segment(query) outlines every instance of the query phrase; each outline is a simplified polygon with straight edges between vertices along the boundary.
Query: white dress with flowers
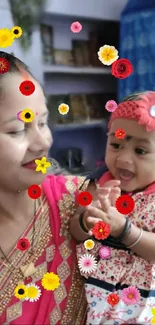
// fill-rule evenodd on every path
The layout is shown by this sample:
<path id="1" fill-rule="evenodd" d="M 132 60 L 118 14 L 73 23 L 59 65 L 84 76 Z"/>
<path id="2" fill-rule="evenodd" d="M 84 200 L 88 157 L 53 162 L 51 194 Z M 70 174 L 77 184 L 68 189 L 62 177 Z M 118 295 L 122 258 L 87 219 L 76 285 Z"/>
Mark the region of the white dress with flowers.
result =
<path id="1" fill-rule="evenodd" d="M 85 289 L 88 303 L 87 321 L 86 322 L 87 325 L 102 325 L 139 324 L 155 324 L 155 263 L 151 263 L 136 254 L 122 244 L 118 245 L 111 236 L 107 240 L 101 241 L 93 240 L 95 244 L 93 249 L 88 250 L 83 243 L 77 246 L 77 255 L 81 265 L 80 269 L 81 273 L 86 279 Z M 133 224 L 147 231 L 155 233 L 155 182 L 144 191 L 131 195 L 135 202 L 135 206 L 133 212 L 129 216 Z M 86 274 L 86 269 L 92 271 Z"/>

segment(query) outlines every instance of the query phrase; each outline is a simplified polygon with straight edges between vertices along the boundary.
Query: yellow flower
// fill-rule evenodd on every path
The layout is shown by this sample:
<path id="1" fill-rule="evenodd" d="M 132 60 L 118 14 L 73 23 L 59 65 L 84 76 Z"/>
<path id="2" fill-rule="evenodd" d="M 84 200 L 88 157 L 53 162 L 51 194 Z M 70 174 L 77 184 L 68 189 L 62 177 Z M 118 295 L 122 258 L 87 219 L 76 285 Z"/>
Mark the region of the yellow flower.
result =
<path id="1" fill-rule="evenodd" d="M 23 284 L 20 284 L 15 288 L 14 293 L 15 297 L 19 299 L 25 299 L 27 297 L 28 291 L 27 287 Z"/>
<path id="2" fill-rule="evenodd" d="M 85 241 L 84 244 L 85 248 L 88 250 L 90 250 L 94 248 L 95 244 L 93 240 L 89 239 Z"/>
<path id="3" fill-rule="evenodd" d="M 40 288 L 36 285 L 32 283 L 31 283 L 27 285 L 28 292 L 27 296 L 25 300 L 29 300 L 31 302 L 37 301 L 40 297 L 41 296 L 41 292 Z"/>
<path id="4" fill-rule="evenodd" d="M 155 316 L 155 308 L 152 308 L 151 311 L 154 316 Z"/>
<path id="5" fill-rule="evenodd" d="M 60 280 L 58 276 L 59 275 L 57 275 L 52 272 L 50 273 L 48 272 L 45 274 L 44 275 L 41 282 L 43 287 L 47 290 L 52 291 L 53 291 L 59 287 L 60 285 Z"/>
<path id="6" fill-rule="evenodd" d="M 100 48 L 98 52 L 98 55 L 99 59 L 104 65 L 108 65 L 108 66 L 112 64 L 114 62 L 119 58 L 117 49 L 113 46 L 105 45 L 101 47 Z"/>
<path id="7" fill-rule="evenodd" d="M 22 34 L 22 28 L 18 26 L 14 26 L 11 30 L 12 33 L 14 38 L 19 38 Z"/>
<path id="8" fill-rule="evenodd" d="M 155 324 L 155 318 L 154 316 L 151 320 L 151 324 Z"/>
<path id="9" fill-rule="evenodd" d="M 0 29 L 0 48 L 5 48 L 11 46 L 12 46 L 13 42 L 14 42 L 14 38 L 12 32 L 8 29 L 2 28 L 4 29 Z"/>
<path id="10" fill-rule="evenodd" d="M 46 157 L 42 157 L 42 159 L 40 160 L 36 159 L 35 162 L 37 165 L 36 171 L 39 172 L 40 171 L 44 174 L 46 174 L 46 169 L 50 167 L 51 165 L 51 163 L 46 161 Z"/>
<path id="11" fill-rule="evenodd" d="M 32 122 L 35 116 L 34 112 L 32 110 L 28 109 L 24 109 L 23 112 L 22 110 L 19 117 L 21 121 L 22 119 L 23 122 L 28 123 Z"/>
<path id="12" fill-rule="evenodd" d="M 67 104 L 63 103 L 59 105 L 58 108 L 59 113 L 63 115 L 67 114 L 69 111 L 69 106 Z"/>

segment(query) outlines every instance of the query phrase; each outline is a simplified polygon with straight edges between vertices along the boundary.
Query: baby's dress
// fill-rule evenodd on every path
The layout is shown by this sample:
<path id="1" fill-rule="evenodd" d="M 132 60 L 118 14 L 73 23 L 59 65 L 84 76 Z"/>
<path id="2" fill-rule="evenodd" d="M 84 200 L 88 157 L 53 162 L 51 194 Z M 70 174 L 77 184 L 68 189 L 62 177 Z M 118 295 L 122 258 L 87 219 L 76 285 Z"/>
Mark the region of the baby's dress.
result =
<path id="1" fill-rule="evenodd" d="M 77 252 L 78 260 L 87 253 L 94 256 L 97 262 L 97 269 L 92 273 L 88 275 L 82 272 L 80 273 L 87 278 L 86 279 L 85 289 L 88 303 L 87 325 L 99 325 L 142 324 L 155 324 L 155 301 L 155 262 L 150 262 L 135 254 L 132 250 L 128 249 L 122 244 L 116 244 L 115 240 L 110 236 L 107 240 L 101 241 L 94 240 L 95 244 L 94 248 L 90 251 L 86 250 L 82 242 L 77 248 Z M 134 194 L 132 197 L 134 199 L 135 205 L 133 212 L 128 215 L 132 223 L 145 230 L 151 232 L 155 232 L 155 183 L 148 187 L 145 191 Z M 108 171 L 98 182 L 103 185 L 105 181 L 112 178 Z M 105 254 L 104 258 L 99 256 L 99 249 L 104 246 L 105 248 Z"/>

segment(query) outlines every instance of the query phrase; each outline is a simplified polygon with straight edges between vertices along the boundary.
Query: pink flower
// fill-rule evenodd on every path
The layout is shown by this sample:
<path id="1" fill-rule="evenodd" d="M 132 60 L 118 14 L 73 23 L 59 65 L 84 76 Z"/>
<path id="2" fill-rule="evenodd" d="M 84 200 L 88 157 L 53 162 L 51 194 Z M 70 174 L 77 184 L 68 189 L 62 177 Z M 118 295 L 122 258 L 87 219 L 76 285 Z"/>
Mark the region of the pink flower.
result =
<path id="1" fill-rule="evenodd" d="M 75 22 L 73 22 L 70 27 L 71 31 L 74 33 L 79 33 L 82 29 L 82 25 L 77 21 Z"/>
<path id="2" fill-rule="evenodd" d="M 108 259 L 111 255 L 111 249 L 109 247 L 103 246 L 99 249 L 99 254 L 102 259 Z"/>
<path id="3" fill-rule="evenodd" d="M 106 110 L 110 112 L 114 112 L 116 109 L 118 105 L 117 104 L 114 100 L 111 100 L 107 101 L 107 102 L 105 106 Z"/>
<path id="4" fill-rule="evenodd" d="M 130 305 L 136 304 L 140 299 L 140 295 L 139 291 L 136 287 L 132 286 L 131 285 L 130 287 L 123 289 L 121 293 L 121 298 L 125 304 Z"/>
<path id="5" fill-rule="evenodd" d="M 138 113 L 139 117 L 138 123 L 146 126 L 146 130 L 149 132 L 155 130 L 155 97 L 154 92 L 150 92 L 145 95 L 142 95 L 141 97 L 142 99 L 138 101 L 137 100 L 138 107 L 136 110 L 136 116 Z"/>

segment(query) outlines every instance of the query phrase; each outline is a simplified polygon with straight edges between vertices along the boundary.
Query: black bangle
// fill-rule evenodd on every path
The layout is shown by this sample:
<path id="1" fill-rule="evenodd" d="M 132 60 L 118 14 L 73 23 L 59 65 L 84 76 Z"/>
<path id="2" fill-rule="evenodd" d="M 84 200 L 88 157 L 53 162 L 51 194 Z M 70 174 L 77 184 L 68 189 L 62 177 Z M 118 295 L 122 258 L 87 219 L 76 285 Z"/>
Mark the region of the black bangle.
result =
<path id="1" fill-rule="evenodd" d="M 130 233 L 131 229 L 131 222 L 130 218 L 126 217 L 126 222 L 123 230 L 121 234 L 117 237 L 115 237 L 115 240 L 119 242 L 122 242 L 129 233 Z"/>
<path id="2" fill-rule="evenodd" d="M 79 219 L 79 223 L 81 228 L 84 232 L 88 233 L 88 232 L 83 223 L 83 215 L 84 214 L 80 215 Z"/>

